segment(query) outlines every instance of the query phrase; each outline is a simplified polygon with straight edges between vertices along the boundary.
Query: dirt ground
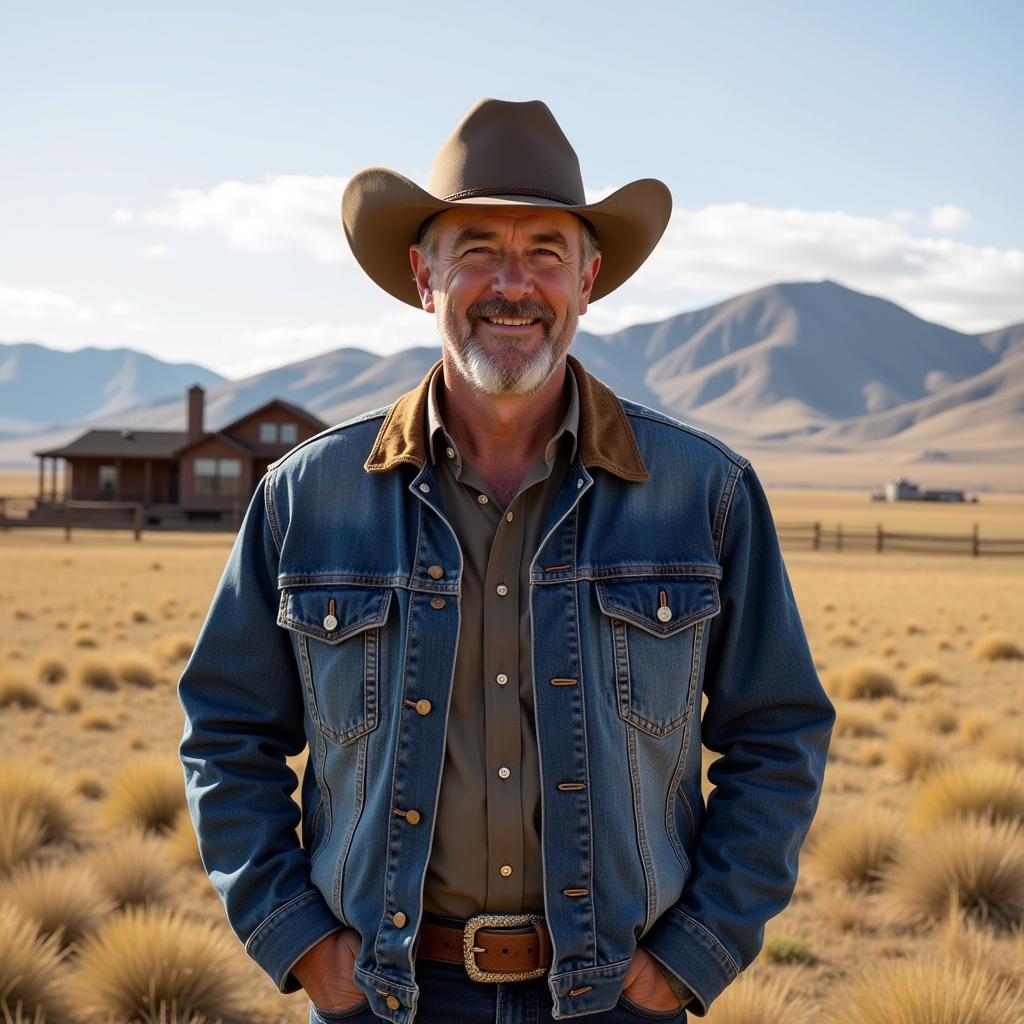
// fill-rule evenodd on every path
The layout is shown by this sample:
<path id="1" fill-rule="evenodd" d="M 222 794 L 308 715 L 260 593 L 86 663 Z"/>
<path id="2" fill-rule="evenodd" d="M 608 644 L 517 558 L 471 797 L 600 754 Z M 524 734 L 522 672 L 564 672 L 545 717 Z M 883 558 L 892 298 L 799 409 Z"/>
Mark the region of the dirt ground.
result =
<path id="1" fill-rule="evenodd" d="M 994 756 L 1011 760 L 1024 744 L 1024 660 L 978 658 L 975 645 L 987 635 L 1000 632 L 1019 646 L 1024 642 L 1024 559 L 793 551 L 786 552 L 787 564 L 818 668 L 841 712 L 869 726 L 835 735 L 812 841 L 839 820 L 881 808 L 905 817 L 924 773 L 908 778 L 906 762 L 892 752 L 926 732 L 933 756 L 968 764 Z M 48 654 L 71 670 L 86 657 L 115 662 L 119 655 L 138 654 L 152 663 L 156 685 L 149 688 L 124 684 L 110 691 L 78 686 L 81 706 L 75 711 L 61 695 L 75 689 L 75 680 L 35 684 L 37 706 L 0 706 L 0 759 L 50 766 L 69 776 L 90 772 L 106 784 L 144 754 L 174 759 L 183 724 L 174 686 L 230 548 L 227 534 L 147 534 L 137 543 L 126 533 L 79 531 L 68 544 L 59 531 L 0 531 L 0 674 L 31 677 L 38 657 Z M 822 1005 L 838 984 L 882 960 L 926 955 L 939 947 L 943 928 L 895 918 L 884 892 L 872 887 L 842 891 L 807 855 L 792 904 L 767 926 L 768 949 L 749 971 L 751 976 L 782 985 L 805 1011 Z M 976 520 L 992 535 L 1024 535 L 1024 498 L 995 496 L 973 506 L 900 509 L 867 505 L 864 493 L 778 492 L 770 495 L 777 519 L 893 523 L 893 515 L 921 530 L 956 530 Z M 306 1021 L 303 996 L 281 997 L 238 947 L 251 981 L 251 1015 L 256 1024 Z M 226 928 L 219 902 L 198 867 L 181 870 L 175 889 L 176 906 Z M 895 694 L 883 699 L 842 698 L 842 672 L 866 660 L 891 681 Z M 1001 755 L 987 746 L 997 733 L 1002 739 Z"/>

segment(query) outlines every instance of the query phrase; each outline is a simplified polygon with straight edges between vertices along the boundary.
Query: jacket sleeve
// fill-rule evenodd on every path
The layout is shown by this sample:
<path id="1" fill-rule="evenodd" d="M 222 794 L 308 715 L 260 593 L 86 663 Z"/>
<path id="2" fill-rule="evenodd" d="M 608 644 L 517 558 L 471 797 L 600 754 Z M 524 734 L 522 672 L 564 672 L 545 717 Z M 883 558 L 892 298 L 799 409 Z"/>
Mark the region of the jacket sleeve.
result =
<path id="1" fill-rule="evenodd" d="M 691 988 L 696 996 L 688 1011 L 702 1017 L 713 999 L 753 960 L 762 947 L 765 922 L 787 906 L 796 883 L 798 855 L 817 807 L 835 712 L 818 679 L 783 561 L 767 500 L 750 464 L 737 472 L 721 539 L 721 612 L 710 625 L 704 690 L 708 700 L 701 724 L 703 745 L 721 755 L 708 769 L 709 782 L 713 785 L 695 847 L 692 873 L 678 902 L 656 922 L 642 944 Z"/>
<path id="2" fill-rule="evenodd" d="M 301 987 L 289 970 L 296 960 L 319 940 L 343 927 L 311 880 L 309 860 L 295 833 L 301 814 L 292 796 L 298 780 L 284 758 L 300 753 L 306 744 L 302 687 L 286 631 L 276 625 L 278 555 L 264 497 L 270 478 L 264 477 L 253 496 L 194 649 L 178 684 L 178 695 L 184 711 L 184 731 L 179 751 L 185 777 L 186 794 L 204 867 L 224 903 L 229 923 L 250 954 L 285 993 Z"/>

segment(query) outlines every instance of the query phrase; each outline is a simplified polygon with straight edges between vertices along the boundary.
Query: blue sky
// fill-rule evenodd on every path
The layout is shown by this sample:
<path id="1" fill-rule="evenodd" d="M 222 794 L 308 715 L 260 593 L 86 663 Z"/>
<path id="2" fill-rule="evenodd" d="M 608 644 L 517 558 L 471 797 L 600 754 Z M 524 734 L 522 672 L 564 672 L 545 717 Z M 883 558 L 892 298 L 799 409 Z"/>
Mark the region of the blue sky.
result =
<path id="1" fill-rule="evenodd" d="M 1024 99 L 1022 7 L 1011 3 L 538 3 L 527 0 L 498 13 L 490 5 L 186 3 L 172 5 L 42 3 L 7 7 L 0 45 L 0 341 L 36 340 L 62 348 L 127 345 L 173 360 L 196 360 L 234 377 L 349 343 L 384 352 L 435 339 L 431 319 L 389 298 L 362 275 L 346 252 L 336 207 L 345 179 L 361 167 L 381 163 L 424 183 L 439 144 L 479 96 L 546 100 L 579 153 L 587 186 L 597 194 L 642 176 L 660 177 L 674 193 L 675 214 L 662 246 L 634 280 L 592 307 L 582 325 L 597 331 L 696 307 L 778 280 L 833 279 L 901 303 L 920 315 L 969 331 L 1024 320 L 1024 133 L 1012 112 Z"/>

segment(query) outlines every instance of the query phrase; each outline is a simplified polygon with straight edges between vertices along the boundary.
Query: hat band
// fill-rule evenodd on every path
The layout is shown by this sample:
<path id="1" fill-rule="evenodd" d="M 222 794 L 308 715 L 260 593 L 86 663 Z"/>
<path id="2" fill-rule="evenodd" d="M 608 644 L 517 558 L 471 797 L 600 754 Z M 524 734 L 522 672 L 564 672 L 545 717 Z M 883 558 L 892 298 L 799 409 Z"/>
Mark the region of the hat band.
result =
<path id="1" fill-rule="evenodd" d="M 531 196 L 551 200 L 569 206 L 583 205 L 577 201 L 559 194 L 541 189 L 519 187 L 515 186 L 495 186 L 480 188 L 468 189 L 443 197 L 442 201 L 450 202 L 487 196 L 491 197 L 501 195 L 514 195 Z"/>

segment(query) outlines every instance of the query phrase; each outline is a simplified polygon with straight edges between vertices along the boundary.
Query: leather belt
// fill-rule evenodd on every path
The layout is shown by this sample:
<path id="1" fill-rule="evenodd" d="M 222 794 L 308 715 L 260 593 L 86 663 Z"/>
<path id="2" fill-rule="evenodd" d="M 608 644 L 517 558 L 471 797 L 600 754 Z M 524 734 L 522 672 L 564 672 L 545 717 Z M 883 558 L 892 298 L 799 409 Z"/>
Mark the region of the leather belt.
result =
<path id="1" fill-rule="evenodd" d="M 463 965 L 471 979 L 483 982 L 505 982 L 526 980 L 544 975 L 551 965 L 552 949 L 550 937 L 545 922 L 538 914 L 481 914 L 471 917 L 462 927 L 425 921 L 421 922 L 416 956 Z"/>

